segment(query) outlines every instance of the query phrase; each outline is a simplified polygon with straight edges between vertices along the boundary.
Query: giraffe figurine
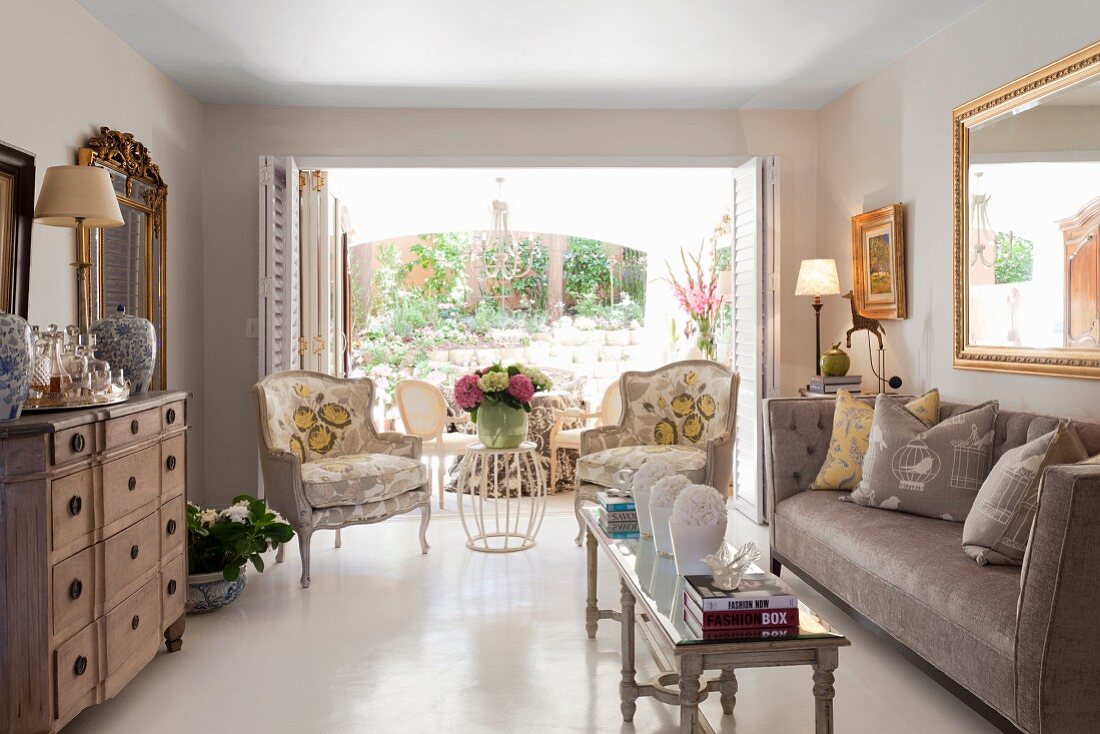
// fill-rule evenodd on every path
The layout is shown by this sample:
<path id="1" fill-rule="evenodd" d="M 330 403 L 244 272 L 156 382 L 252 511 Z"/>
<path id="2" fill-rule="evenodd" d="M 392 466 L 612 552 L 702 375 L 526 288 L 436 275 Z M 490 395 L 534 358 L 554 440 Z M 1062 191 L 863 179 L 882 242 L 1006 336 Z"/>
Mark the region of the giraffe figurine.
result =
<path id="1" fill-rule="evenodd" d="M 864 316 L 858 312 L 853 292 L 850 290 L 841 297 L 849 300 L 851 309 L 852 321 L 852 327 L 846 331 L 846 346 L 851 349 L 851 338 L 853 333 L 859 331 L 868 331 L 875 335 L 878 341 L 879 350 L 883 350 L 883 342 L 884 330 L 881 324 L 878 320 Z"/>

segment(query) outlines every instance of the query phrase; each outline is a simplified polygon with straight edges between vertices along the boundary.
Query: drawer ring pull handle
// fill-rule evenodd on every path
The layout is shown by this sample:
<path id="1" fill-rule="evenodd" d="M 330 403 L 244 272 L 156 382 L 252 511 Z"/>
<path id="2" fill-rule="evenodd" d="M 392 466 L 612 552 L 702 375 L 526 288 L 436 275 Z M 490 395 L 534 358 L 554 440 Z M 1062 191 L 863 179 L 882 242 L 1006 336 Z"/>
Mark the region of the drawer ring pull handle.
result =
<path id="1" fill-rule="evenodd" d="M 81 579 L 74 579 L 71 584 L 69 590 L 70 599 L 75 600 L 79 599 L 82 594 L 83 587 Z"/>
<path id="2" fill-rule="evenodd" d="M 175 579 L 173 579 L 168 581 L 167 588 L 167 593 L 173 596 L 176 591 L 177 587 L 177 583 Z"/>
<path id="3" fill-rule="evenodd" d="M 131 559 L 136 560 L 139 554 L 139 548 L 136 544 L 131 547 L 130 551 L 130 555 Z"/>
<path id="4" fill-rule="evenodd" d="M 170 519 L 167 524 L 166 531 L 168 535 L 174 535 L 177 529 L 177 524 L 175 519 Z"/>
<path id="5" fill-rule="evenodd" d="M 137 630 L 140 624 L 140 616 L 135 614 L 132 618 L 131 622 L 131 626 L 132 630 Z"/>
<path id="6" fill-rule="evenodd" d="M 130 476 L 128 480 L 128 491 L 134 491 L 137 486 L 137 481 L 135 476 Z"/>
<path id="7" fill-rule="evenodd" d="M 138 419 L 133 419 L 130 424 L 131 433 L 136 435 L 139 431 L 140 427 Z"/>
<path id="8" fill-rule="evenodd" d="M 166 467 L 169 472 L 176 470 L 177 460 L 173 454 L 167 457 L 166 463 Z"/>
<path id="9" fill-rule="evenodd" d="M 74 453 L 82 453 L 85 447 L 85 438 L 83 434 L 77 433 L 71 438 L 71 448 Z"/>
<path id="10" fill-rule="evenodd" d="M 169 425 L 174 424 L 176 419 L 176 412 L 174 408 L 168 408 L 165 415 L 166 421 Z"/>
<path id="11" fill-rule="evenodd" d="M 86 672 L 88 661 L 86 657 L 81 655 L 76 658 L 73 668 L 73 671 L 76 676 L 81 676 Z"/>
<path id="12" fill-rule="evenodd" d="M 74 517 L 80 514 L 82 510 L 82 498 L 79 496 L 74 496 L 69 500 L 68 507 L 70 515 Z"/>

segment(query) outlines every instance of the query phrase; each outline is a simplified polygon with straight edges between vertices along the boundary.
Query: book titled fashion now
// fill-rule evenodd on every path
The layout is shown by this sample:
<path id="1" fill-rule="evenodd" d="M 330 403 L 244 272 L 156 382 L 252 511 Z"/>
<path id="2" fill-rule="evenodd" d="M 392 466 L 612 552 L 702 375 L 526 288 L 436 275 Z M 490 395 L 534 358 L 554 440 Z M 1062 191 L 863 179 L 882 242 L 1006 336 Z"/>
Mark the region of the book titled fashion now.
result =
<path id="1" fill-rule="evenodd" d="M 735 611 L 702 612 L 685 593 L 684 602 L 685 620 L 692 621 L 703 631 L 725 629 L 759 629 L 797 627 L 799 622 L 799 611 L 797 607 L 788 609 Z"/>
<path id="2" fill-rule="evenodd" d="M 616 494 L 612 495 L 605 491 L 597 492 L 597 498 L 599 503 L 606 511 L 613 512 L 636 512 L 636 505 L 633 497 L 626 497 Z"/>
<path id="3" fill-rule="evenodd" d="M 736 590 L 725 590 L 714 585 L 713 577 L 708 575 L 691 575 L 686 577 L 685 592 L 703 612 L 719 611 L 764 610 L 797 608 L 797 597 L 791 588 L 778 577 L 769 573 L 750 573 L 744 575 Z"/>

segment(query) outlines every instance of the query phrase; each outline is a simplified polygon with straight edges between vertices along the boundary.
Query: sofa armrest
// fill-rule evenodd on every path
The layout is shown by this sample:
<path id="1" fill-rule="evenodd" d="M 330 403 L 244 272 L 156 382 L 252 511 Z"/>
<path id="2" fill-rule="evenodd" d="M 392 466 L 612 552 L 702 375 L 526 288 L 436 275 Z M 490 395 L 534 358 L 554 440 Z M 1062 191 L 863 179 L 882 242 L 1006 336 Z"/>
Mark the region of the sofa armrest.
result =
<path id="1" fill-rule="evenodd" d="M 305 526 L 311 526 L 313 509 L 305 496 L 301 481 L 301 471 L 302 463 L 298 455 L 289 451 L 260 448 L 260 462 L 264 485 L 265 498 L 270 506 L 285 517 L 296 530 Z"/>
<path id="2" fill-rule="evenodd" d="M 375 439 L 369 440 L 364 448 L 364 453 L 382 453 L 420 460 L 422 453 L 422 438 L 398 432 L 384 432 L 377 435 Z"/>
<path id="3" fill-rule="evenodd" d="M 1044 473 L 1037 510 L 1021 580 L 1021 596 L 1018 606 L 1015 650 L 1017 723 L 1026 731 L 1076 731 L 1083 722 L 1100 720 L 1100 699 L 1095 692 L 1100 663 L 1095 642 L 1095 611 L 1100 604 L 1100 586 L 1096 585 L 1095 573 L 1100 564 L 1100 465 L 1067 465 L 1051 467 Z"/>
<path id="4" fill-rule="evenodd" d="M 618 425 L 610 425 L 587 429 L 581 433 L 581 448 L 579 452 L 581 456 L 620 446 L 636 446 L 642 444 L 632 431 Z"/>
<path id="5" fill-rule="evenodd" d="M 824 398 L 771 398 L 763 402 L 764 469 L 768 517 L 773 512 L 778 503 L 805 490 L 816 476 L 826 457 L 832 430 L 835 400 Z"/>

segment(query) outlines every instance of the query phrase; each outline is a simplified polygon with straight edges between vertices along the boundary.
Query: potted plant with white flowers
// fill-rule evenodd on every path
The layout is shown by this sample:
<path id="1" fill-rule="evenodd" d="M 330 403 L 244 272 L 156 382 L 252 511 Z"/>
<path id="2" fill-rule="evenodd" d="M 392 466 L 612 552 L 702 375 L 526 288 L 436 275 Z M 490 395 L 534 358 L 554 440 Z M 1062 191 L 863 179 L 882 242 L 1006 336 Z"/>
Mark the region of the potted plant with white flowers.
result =
<path id="1" fill-rule="evenodd" d="M 713 487 L 700 484 L 693 484 L 683 489 L 674 500 L 669 526 L 678 573 L 682 576 L 710 574 L 710 568 L 703 559 L 716 552 L 723 542 L 727 528 L 728 516 L 725 497 Z"/>
<path id="2" fill-rule="evenodd" d="M 246 583 L 245 565 L 250 562 L 258 573 L 264 570 L 263 554 L 294 538 L 294 531 L 281 515 L 268 508 L 264 500 L 245 495 L 235 497 L 231 506 L 222 510 L 201 508 L 189 502 L 187 508 L 188 534 L 188 593 L 187 608 L 189 613 L 203 613 L 213 611 L 230 603 L 240 594 Z"/>

